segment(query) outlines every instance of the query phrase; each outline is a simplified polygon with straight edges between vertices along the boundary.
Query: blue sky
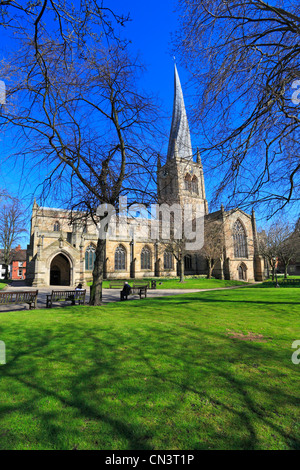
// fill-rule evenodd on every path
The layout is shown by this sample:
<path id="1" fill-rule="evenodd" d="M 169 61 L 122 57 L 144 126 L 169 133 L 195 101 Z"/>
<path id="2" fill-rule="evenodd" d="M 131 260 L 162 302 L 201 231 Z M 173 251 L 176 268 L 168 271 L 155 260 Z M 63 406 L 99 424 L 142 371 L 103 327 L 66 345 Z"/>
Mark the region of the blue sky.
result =
<path id="1" fill-rule="evenodd" d="M 177 25 L 177 13 L 174 12 L 177 4 L 177 0 L 162 0 L 164 1 L 153 0 L 147 3 L 135 0 L 126 0 L 126 2 L 119 0 L 113 0 L 112 4 L 115 11 L 130 13 L 132 21 L 125 26 L 128 33 L 128 37 L 132 40 L 134 49 L 140 52 L 142 60 L 145 64 L 147 68 L 147 72 L 144 78 L 144 87 L 154 92 L 158 93 L 166 108 L 172 111 L 173 93 L 173 56 L 171 52 L 171 33 L 175 32 Z"/>

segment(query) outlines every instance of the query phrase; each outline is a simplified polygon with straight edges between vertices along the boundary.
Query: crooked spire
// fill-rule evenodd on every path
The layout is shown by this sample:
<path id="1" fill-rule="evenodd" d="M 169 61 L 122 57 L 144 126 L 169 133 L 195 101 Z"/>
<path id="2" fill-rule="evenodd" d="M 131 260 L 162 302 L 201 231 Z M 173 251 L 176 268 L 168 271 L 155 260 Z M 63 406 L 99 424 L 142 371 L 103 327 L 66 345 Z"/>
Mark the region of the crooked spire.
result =
<path id="1" fill-rule="evenodd" d="M 176 153 L 180 158 L 192 160 L 193 156 L 190 133 L 181 85 L 177 69 L 175 63 L 174 78 L 174 96 L 173 111 L 172 122 L 169 141 L 167 160 L 174 158 Z"/>

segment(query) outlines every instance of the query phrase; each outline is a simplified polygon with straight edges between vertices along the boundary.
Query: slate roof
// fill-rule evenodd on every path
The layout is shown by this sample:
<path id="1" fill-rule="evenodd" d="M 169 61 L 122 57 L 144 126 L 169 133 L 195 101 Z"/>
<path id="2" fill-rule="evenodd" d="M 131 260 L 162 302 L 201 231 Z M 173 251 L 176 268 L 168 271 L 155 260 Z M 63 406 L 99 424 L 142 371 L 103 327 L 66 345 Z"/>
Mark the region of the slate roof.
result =
<path id="1" fill-rule="evenodd" d="M 26 254 L 27 250 L 23 249 L 17 250 L 13 249 L 11 252 L 11 257 L 12 261 L 25 262 L 26 260 Z M 4 250 L 0 250 L 0 264 L 4 264 L 3 251 Z"/>

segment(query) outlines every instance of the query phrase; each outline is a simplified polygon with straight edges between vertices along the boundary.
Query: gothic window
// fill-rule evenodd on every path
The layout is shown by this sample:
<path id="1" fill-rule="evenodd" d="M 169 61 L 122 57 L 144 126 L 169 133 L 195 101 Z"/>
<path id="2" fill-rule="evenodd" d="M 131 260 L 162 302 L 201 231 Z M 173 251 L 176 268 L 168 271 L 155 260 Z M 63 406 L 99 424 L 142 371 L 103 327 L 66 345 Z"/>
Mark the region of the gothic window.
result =
<path id="1" fill-rule="evenodd" d="M 244 229 L 243 226 L 239 220 L 237 220 L 234 225 L 233 228 L 233 232 L 234 252 L 234 256 L 237 258 L 246 258 L 247 256 L 247 245 L 246 234 Z"/>
<path id="2" fill-rule="evenodd" d="M 93 270 L 94 266 L 95 258 L 96 258 L 95 247 L 92 245 L 91 245 L 86 249 L 85 256 L 85 268 L 88 272 L 89 271 Z"/>
<path id="3" fill-rule="evenodd" d="M 193 192 L 197 194 L 198 194 L 198 180 L 196 176 L 194 175 L 192 179 L 191 185 L 192 191 Z"/>
<path id="4" fill-rule="evenodd" d="M 141 253 L 141 269 L 151 269 L 151 251 L 148 247 L 144 247 Z"/>
<path id="5" fill-rule="evenodd" d="M 190 256 L 189 254 L 184 257 L 184 264 L 185 270 L 191 270 L 192 268 L 192 259 L 191 254 Z"/>
<path id="6" fill-rule="evenodd" d="M 60 225 L 58 221 L 57 220 L 54 224 L 53 230 L 57 232 L 61 231 L 60 230 Z"/>
<path id="7" fill-rule="evenodd" d="M 115 253 L 115 270 L 125 270 L 126 268 L 126 252 L 125 248 L 121 245 L 119 245 L 116 250 Z"/>
<path id="8" fill-rule="evenodd" d="M 167 270 L 172 270 L 174 266 L 173 261 L 173 256 L 171 252 L 167 251 L 165 251 L 164 254 L 164 269 Z"/>
<path id="9" fill-rule="evenodd" d="M 190 174 L 186 174 L 185 177 L 184 182 L 185 180 L 185 190 L 190 191 L 191 191 L 192 187 L 192 182 Z"/>

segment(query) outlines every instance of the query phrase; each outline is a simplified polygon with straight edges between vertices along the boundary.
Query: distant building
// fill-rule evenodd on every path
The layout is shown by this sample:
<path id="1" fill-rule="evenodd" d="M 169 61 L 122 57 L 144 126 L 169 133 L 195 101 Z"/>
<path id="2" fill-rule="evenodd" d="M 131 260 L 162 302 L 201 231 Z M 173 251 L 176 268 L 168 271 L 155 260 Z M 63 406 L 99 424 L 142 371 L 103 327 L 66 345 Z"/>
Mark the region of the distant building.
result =
<path id="1" fill-rule="evenodd" d="M 294 243 L 295 243 L 297 249 L 295 255 L 291 261 L 289 266 L 288 269 L 288 274 L 293 275 L 300 275 L 300 218 L 299 218 L 297 223 L 296 224 L 295 230 L 293 234 Z"/>
<path id="2" fill-rule="evenodd" d="M 11 263 L 10 278 L 13 280 L 25 280 L 26 278 L 26 254 L 27 250 L 23 249 L 22 250 L 20 245 L 18 245 L 13 251 L 12 249 L 11 259 L 12 259 Z"/>
<path id="3" fill-rule="evenodd" d="M 4 265 L 4 260 L 2 251 L 0 251 L 0 280 L 3 279 L 5 279 L 6 267 L 5 263 Z M 8 269 L 8 274 L 10 277 L 10 271 L 11 267 L 9 264 Z"/>
<path id="4" fill-rule="evenodd" d="M 8 278 L 14 280 L 26 280 L 26 250 L 21 248 L 20 244 L 16 248 L 11 251 L 10 258 L 10 262 L 8 266 Z M 0 250 L 0 279 L 5 279 L 6 267 L 4 263 L 3 252 L 4 251 Z"/>
<path id="5" fill-rule="evenodd" d="M 296 259 L 292 260 L 291 263 L 288 268 L 288 274 L 291 275 L 300 275 L 300 256 L 298 260 Z"/>

